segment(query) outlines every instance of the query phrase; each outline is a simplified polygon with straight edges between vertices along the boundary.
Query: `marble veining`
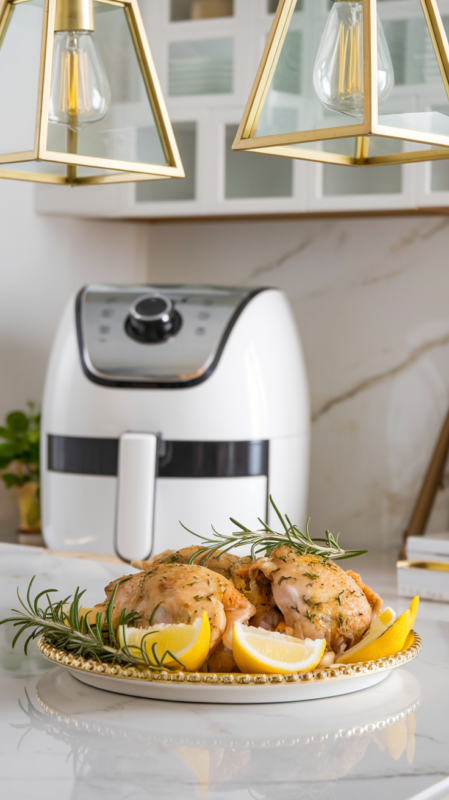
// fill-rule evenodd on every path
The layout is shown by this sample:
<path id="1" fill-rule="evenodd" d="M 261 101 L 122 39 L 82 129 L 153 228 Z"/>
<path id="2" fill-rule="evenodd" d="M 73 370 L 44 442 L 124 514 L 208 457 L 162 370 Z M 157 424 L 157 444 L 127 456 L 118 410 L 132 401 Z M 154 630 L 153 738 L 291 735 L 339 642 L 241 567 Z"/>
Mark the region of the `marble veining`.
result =
<path id="1" fill-rule="evenodd" d="M 397 552 L 449 403 L 449 275 L 446 264 L 449 241 L 449 221 L 446 217 L 309 220 L 168 224 L 151 227 L 149 280 L 180 282 L 278 286 L 288 295 L 301 335 L 308 370 L 313 418 L 309 511 L 315 533 L 328 527 L 352 547 L 388 548 Z M 446 529 L 449 523 L 449 491 L 440 494 L 429 530 Z"/>
<path id="2" fill-rule="evenodd" d="M 323 406 L 312 413 L 312 422 L 317 421 L 321 416 L 329 411 L 336 405 L 352 398 L 361 392 L 369 390 L 374 386 L 379 383 L 390 379 L 411 366 L 419 359 L 429 351 L 435 348 L 445 347 L 449 344 L 449 333 L 432 341 L 425 342 L 414 349 L 409 354 L 402 362 L 380 374 L 371 376 L 363 380 L 356 386 L 350 389 L 343 394 L 333 398 L 329 398 Z"/>

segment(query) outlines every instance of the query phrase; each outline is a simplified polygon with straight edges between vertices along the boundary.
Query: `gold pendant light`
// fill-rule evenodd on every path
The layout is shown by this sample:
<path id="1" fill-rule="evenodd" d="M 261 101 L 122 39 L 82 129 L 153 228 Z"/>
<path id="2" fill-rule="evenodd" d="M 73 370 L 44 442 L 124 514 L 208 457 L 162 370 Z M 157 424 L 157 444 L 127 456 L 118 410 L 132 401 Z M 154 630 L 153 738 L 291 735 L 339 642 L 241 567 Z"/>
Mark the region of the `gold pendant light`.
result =
<path id="1" fill-rule="evenodd" d="M 144 29 L 137 0 L 4 0 L 0 14 L 0 178 L 59 184 L 85 185 L 184 177 L 184 172 Z"/>
<path id="2" fill-rule="evenodd" d="M 384 10 L 387 5 L 373 0 L 280 0 L 252 90 L 232 149 L 349 166 L 373 166 L 449 158 L 449 46 L 436 0 L 411 0 L 406 4 L 414 25 L 404 38 L 405 46 L 398 48 L 397 30 Z"/>

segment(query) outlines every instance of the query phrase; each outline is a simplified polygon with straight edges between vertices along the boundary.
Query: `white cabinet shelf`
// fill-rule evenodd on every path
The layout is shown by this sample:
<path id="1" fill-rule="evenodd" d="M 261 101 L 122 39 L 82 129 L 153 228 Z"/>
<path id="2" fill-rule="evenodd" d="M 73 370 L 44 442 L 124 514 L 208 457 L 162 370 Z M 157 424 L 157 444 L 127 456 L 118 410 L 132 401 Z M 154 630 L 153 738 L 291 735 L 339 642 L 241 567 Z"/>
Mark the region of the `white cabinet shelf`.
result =
<path id="1" fill-rule="evenodd" d="M 256 72 L 278 0 L 221 0 L 213 5 L 223 16 L 204 19 L 190 18 L 201 10 L 198 0 L 140 0 L 141 10 L 186 172 L 186 179 L 110 186 L 69 188 L 42 185 L 37 187 L 37 208 L 40 213 L 100 217 L 156 219 L 161 218 L 209 218 L 235 216 L 353 213 L 449 208 L 449 161 L 360 169 L 296 161 L 270 156 L 232 151 L 231 146 Z M 436 110 L 446 99 L 441 80 L 426 57 L 426 49 L 418 46 L 425 32 L 420 3 L 415 0 L 378 0 L 378 6 L 394 65 L 395 83 L 392 97 L 383 108 L 393 101 L 395 109 Z M 301 53 L 307 42 L 308 11 L 320 3 L 325 14 L 333 0 L 299 0 L 291 25 L 292 58 L 298 59 L 298 82 L 301 78 Z M 449 0 L 440 0 L 439 6 L 449 33 Z M 285 97 L 289 87 L 279 87 L 279 93 Z"/>

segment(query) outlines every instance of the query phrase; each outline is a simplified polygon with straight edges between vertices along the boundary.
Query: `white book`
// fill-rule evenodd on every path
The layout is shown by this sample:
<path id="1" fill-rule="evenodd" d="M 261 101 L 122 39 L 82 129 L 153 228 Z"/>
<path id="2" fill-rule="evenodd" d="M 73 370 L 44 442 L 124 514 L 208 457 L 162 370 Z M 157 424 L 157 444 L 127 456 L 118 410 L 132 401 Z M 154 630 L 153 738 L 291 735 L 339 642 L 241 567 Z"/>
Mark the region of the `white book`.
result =
<path id="1" fill-rule="evenodd" d="M 406 566 L 407 562 L 399 562 L 397 571 L 398 591 L 399 596 L 412 597 L 418 595 L 423 599 L 449 602 L 449 572 L 447 568 L 447 564 L 441 565 L 446 567 L 446 571 Z"/>
<path id="2" fill-rule="evenodd" d="M 442 533 L 434 533 L 423 536 L 416 537 L 412 536 L 407 538 L 406 545 L 406 553 L 408 561 L 433 561 L 437 562 L 441 561 L 445 563 L 449 562 L 449 531 Z"/>

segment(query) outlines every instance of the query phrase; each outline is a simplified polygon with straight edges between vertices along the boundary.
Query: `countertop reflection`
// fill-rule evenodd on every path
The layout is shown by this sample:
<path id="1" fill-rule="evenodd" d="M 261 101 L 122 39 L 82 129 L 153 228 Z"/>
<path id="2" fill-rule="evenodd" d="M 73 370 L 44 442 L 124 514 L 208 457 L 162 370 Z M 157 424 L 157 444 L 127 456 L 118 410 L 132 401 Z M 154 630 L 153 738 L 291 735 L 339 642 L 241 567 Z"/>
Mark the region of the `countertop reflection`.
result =
<path id="1" fill-rule="evenodd" d="M 10 626 L 0 627 L 0 749 L 2 765 L 0 781 L 4 797 L 116 800 L 153 798 L 291 800 L 298 798 L 322 800 L 373 798 L 406 800 L 439 783 L 449 773 L 449 672 L 449 623 L 437 620 L 439 604 L 435 604 L 435 617 L 416 627 L 423 640 L 423 653 L 414 662 L 396 671 L 376 687 L 350 695 L 309 702 L 266 705 L 197 705 L 138 699 L 97 690 L 79 682 L 61 667 L 51 668 L 35 649 L 27 660 L 20 649 L 12 652 Z M 49 586 L 104 585 L 119 567 L 79 563 L 22 552 L 0 545 L 0 613 L 2 618 L 13 604 L 16 584 L 22 587 L 30 575 L 37 573 L 37 583 Z M 388 583 L 388 602 L 394 602 L 393 572 Z M 381 582 L 386 585 L 387 577 L 384 570 Z"/>

